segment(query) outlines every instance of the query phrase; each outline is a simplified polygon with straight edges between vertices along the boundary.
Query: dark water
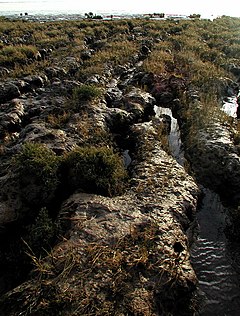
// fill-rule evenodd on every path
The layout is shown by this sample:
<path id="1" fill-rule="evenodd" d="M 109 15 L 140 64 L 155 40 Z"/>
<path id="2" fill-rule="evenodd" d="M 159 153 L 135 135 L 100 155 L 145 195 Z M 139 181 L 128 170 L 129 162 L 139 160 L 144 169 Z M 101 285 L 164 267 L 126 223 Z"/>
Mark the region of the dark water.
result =
<path id="1" fill-rule="evenodd" d="M 197 315 L 202 316 L 240 316 L 240 246 L 228 241 L 225 235 L 224 231 L 226 227 L 226 210 L 223 206 L 218 195 L 207 189 L 203 189 L 204 197 L 197 214 L 197 219 L 199 230 L 198 237 L 191 250 L 191 261 L 199 281 L 199 288 L 202 300 L 202 303 Z M 169 139 L 170 150 L 174 158 L 182 165 L 184 165 L 185 160 L 180 137 L 180 133 L 177 120 L 172 117 L 172 113 L 170 109 L 155 107 L 156 115 L 166 114 L 171 117 L 171 129 Z"/>
<path id="2" fill-rule="evenodd" d="M 207 189 L 203 191 L 205 195 L 203 199 L 202 204 L 197 214 L 197 218 L 199 226 L 199 236 L 191 251 L 191 262 L 199 280 L 199 288 L 203 296 L 203 306 L 197 315 L 206 316 L 216 315 L 219 316 L 236 316 L 240 315 L 240 282 L 239 267 L 234 258 L 239 257 L 239 249 L 235 248 L 233 244 L 230 244 L 225 235 L 224 230 L 226 225 L 225 210 L 221 203 L 218 195 Z"/>
<path id="3" fill-rule="evenodd" d="M 216 315 L 219 316 L 240 316 L 240 249 L 239 245 L 229 241 L 226 237 L 224 231 L 226 227 L 226 217 L 227 211 L 223 206 L 218 195 L 205 188 L 204 193 L 205 195 L 198 213 L 197 218 L 199 226 L 199 234 L 197 242 L 194 245 L 191 252 L 191 261 L 199 280 L 199 287 L 203 296 L 203 306 L 197 315 L 206 316 Z M 231 97 L 223 104 L 223 109 L 229 116 L 236 117 L 237 101 L 237 97 Z"/>

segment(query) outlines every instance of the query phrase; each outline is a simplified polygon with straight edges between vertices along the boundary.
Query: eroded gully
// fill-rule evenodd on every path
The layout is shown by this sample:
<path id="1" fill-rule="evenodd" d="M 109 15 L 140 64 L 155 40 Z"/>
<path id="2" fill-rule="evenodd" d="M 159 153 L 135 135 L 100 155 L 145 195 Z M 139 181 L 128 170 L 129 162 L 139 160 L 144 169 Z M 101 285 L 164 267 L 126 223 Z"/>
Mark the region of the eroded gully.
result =
<path id="1" fill-rule="evenodd" d="M 192 246 L 191 251 L 191 261 L 199 281 L 199 285 L 200 307 L 196 314 L 200 316 L 209 316 L 213 315 L 224 316 L 236 316 L 240 315 L 240 260 L 235 259 L 240 257 L 239 247 L 232 242 L 229 241 L 225 235 L 227 209 L 223 207 L 219 197 L 217 194 L 205 188 L 202 189 L 203 197 L 198 209 L 197 216 L 198 232 L 197 239 Z M 172 113 L 170 109 L 155 107 L 157 117 L 162 114 L 171 116 L 171 130 L 169 136 L 169 144 L 171 153 L 180 164 L 184 166 L 185 160 L 181 142 L 179 127 L 176 119 L 172 117 Z"/>

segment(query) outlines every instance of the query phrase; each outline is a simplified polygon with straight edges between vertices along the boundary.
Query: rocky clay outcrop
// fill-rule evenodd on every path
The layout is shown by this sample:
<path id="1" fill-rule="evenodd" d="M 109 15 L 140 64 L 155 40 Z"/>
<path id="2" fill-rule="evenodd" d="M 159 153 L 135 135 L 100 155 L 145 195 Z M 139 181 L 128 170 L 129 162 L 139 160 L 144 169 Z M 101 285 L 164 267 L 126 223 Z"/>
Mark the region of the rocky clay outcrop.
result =
<path id="1" fill-rule="evenodd" d="M 168 79 L 139 71 L 140 61 L 133 67 L 128 65 L 109 70 L 112 74 L 101 77 L 97 75 L 87 79 L 89 84 L 98 85 L 100 81 L 106 85 L 103 97 L 96 102 L 77 102 L 71 98 L 74 90 L 81 87 L 84 83 L 69 78 L 70 72 L 80 66 L 70 59 L 72 67 L 66 65 L 47 68 L 44 75 L 29 76 L 21 79 L 2 82 L 3 92 L 0 117 L 1 127 L 0 132 L 6 143 L 2 147 L 0 183 L 3 189 L 0 194 L 0 233 L 4 236 L 9 228 L 24 223 L 33 206 L 30 202 L 35 201 L 34 207 L 44 207 L 42 200 L 54 207 L 62 226 L 67 228 L 63 238 L 45 259 L 37 259 L 33 253 L 29 254 L 38 267 L 30 279 L 1 298 L 0 311 L 5 315 L 17 315 L 21 312 L 43 315 L 61 310 L 63 315 L 71 314 L 76 309 L 81 314 L 88 312 L 97 314 L 97 310 L 110 315 L 114 312 L 125 315 L 130 312 L 134 314 L 155 315 L 170 313 L 177 315 L 194 313 L 191 299 L 196 288 L 197 280 L 189 259 L 189 245 L 193 241 L 195 229 L 195 214 L 199 192 L 197 185 L 181 166 L 165 151 L 161 133 L 170 133 L 170 120 L 168 116 L 154 118 L 154 105 L 171 107 L 185 131 L 185 109 L 176 97 L 186 83 L 182 78 L 172 76 Z M 43 198 L 39 183 L 29 181 L 29 185 L 22 189 L 15 170 L 11 165 L 12 158 L 21 151 L 22 145 L 28 143 L 40 143 L 60 157 L 77 147 L 96 142 L 100 145 L 102 135 L 118 146 L 123 154 L 128 150 L 131 163 L 128 167 L 131 179 L 124 195 L 111 198 L 79 191 L 71 192 L 67 189 L 64 194 L 53 192 L 49 200 Z M 193 142 L 186 148 L 186 155 L 199 182 L 229 197 L 239 200 L 239 157 L 237 148 L 232 141 L 232 132 L 229 125 L 218 122 L 205 130 L 198 129 Z M 189 105 L 201 111 L 198 93 L 191 92 L 189 96 Z M 6 277 L 0 275 L 0 283 L 6 284 Z M 147 86 L 150 93 L 140 89 L 142 85 Z M 223 85 L 224 92 L 228 86 Z M 231 87 L 236 88 L 231 82 Z"/>
<path id="2" fill-rule="evenodd" d="M 221 35 L 222 25 L 227 29 L 228 21 L 209 22 L 210 32 L 206 29 L 208 22 L 169 21 L 165 26 L 133 20 L 97 24 L 93 21 L 76 21 L 68 31 L 68 23 L 56 25 L 44 23 L 36 29 L 38 36 L 28 29 L 27 20 L 20 24 L 25 30 L 5 29 L 0 39 L 2 46 L 13 46 L 15 53 L 25 45 L 38 45 L 32 50 L 25 50 L 21 60 L 3 58 L 0 69 L 0 187 L 0 314 L 5 316 L 34 315 L 157 315 L 195 315 L 198 308 L 195 295 L 198 281 L 190 261 L 190 247 L 195 238 L 197 224 L 195 216 L 200 194 L 196 180 L 239 204 L 240 170 L 239 149 L 233 141 L 235 119 L 230 125 L 226 121 L 217 119 L 205 124 L 201 100 L 210 97 L 209 85 L 213 85 L 220 101 L 239 91 L 239 61 L 225 53 L 229 42 L 235 56 L 234 36 L 228 41 Z M 179 124 L 189 167 L 187 172 L 171 155 L 168 134 L 174 132 L 169 111 L 158 111 L 155 117 L 155 107 L 171 109 Z M 228 78 L 219 78 L 223 72 L 214 72 L 215 67 L 225 69 L 236 77 L 236 82 Z M 118 184 L 121 190 L 110 189 L 111 180 Z M 121 171 L 116 180 L 113 176 L 119 163 Z M 195 83 L 204 94 L 190 89 Z M 105 157 L 111 168 L 107 176 Z M 12 74 L 19 74 L 20 78 L 11 78 Z M 195 179 L 188 174 L 190 167 Z M 191 33 L 191 41 L 186 40 Z M 215 36 L 216 29 L 221 31 Z"/>
<path id="3" fill-rule="evenodd" d="M 44 206 L 43 201 L 51 205 L 57 200 L 60 225 L 67 228 L 64 237 L 52 250 L 52 255 L 48 256 L 40 263 L 50 268 L 44 272 L 33 272 L 31 280 L 2 296 L 0 310 L 5 315 L 17 315 L 21 312 L 43 314 L 54 313 L 60 309 L 65 316 L 77 309 L 81 315 L 86 312 L 97 313 L 100 307 L 102 314 L 118 312 L 126 315 L 130 311 L 134 314 L 141 313 L 155 315 L 170 312 L 179 316 L 179 309 L 192 314 L 190 300 L 198 282 L 189 260 L 189 247 L 194 229 L 194 218 L 199 190 L 194 181 L 174 159 L 164 151 L 161 142 L 161 132 L 166 129 L 166 118 L 157 119 L 153 117 L 156 100 L 151 94 L 133 85 L 141 81 L 150 81 L 150 77 L 134 68 L 130 68 L 126 66 L 121 76 L 117 75 L 108 82 L 104 98 L 96 102 L 83 102 L 76 105 L 70 97 L 74 89 L 80 87 L 83 83 L 63 78 L 68 75 L 64 72 L 46 71 L 48 77 L 40 76 L 26 77 L 18 81 L 18 95 L 7 95 L 1 105 L 1 133 L 5 140 L 2 150 L 1 162 L 2 166 L 0 182 L 3 189 L 0 195 L 2 237 L 6 234 L 9 228 L 21 225 L 36 212 L 35 208 Z M 11 159 L 20 152 L 23 144 L 30 143 L 38 143 L 43 144 L 60 158 L 74 148 L 91 142 L 96 131 L 99 136 L 107 134 L 123 151 L 129 150 L 132 163 L 128 166 L 131 179 L 123 195 L 111 198 L 84 192 L 66 192 L 62 195 L 48 194 L 46 199 L 42 197 L 41 183 L 34 181 L 21 188 L 16 169 L 12 166 Z M 0 279 L 2 284 L 6 283 L 3 273 Z M 108 81 L 107 77 L 98 80 Z"/>
<path id="4" fill-rule="evenodd" d="M 229 126 L 221 124 L 216 124 L 204 131 L 199 131 L 197 144 L 196 144 L 187 150 L 187 156 L 192 163 L 192 167 L 200 182 L 219 193 L 223 198 L 228 200 L 231 203 L 238 203 L 240 199 L 240 159 L 238 151 L 232 140 L 232 134 Z"/>
<path id="5" fill-rule="evenodd" d="M 229 122 L 222 112 L 222 119 L 218 112 L 210 114 L 206 113 L 200 127 L 195 120 L 186 115 L 187 111 L 192 112 L 196 120 L 198 116 L 203 116 L 204 110 L 198 96 L 198 93 L 190 90 L 187 101 L 188 104 L 182 107 L 178 99 L 173 104 L 173 111 L 181 123 L 182 129 L 182 134 L 185 140 L 185 155 L 187 159 L 191 164 L 191 167 L 199 183 L 219 193 L 221 197 L 230 203 L 237 204 L 240 200 L 240 161 L 239 150 L 234 141 L 234 134 L 237 132 L 233 129 L 237 122 Z M 225 94 L 233 85 L 231 80 L 229 80 L 230 85 L 229 89 L 225 86 L 224 90 Z M 236 94 L 236 85 L 234 85 L 235 89 Z"/>
<path id="6" fill-rule="evenodd" d="M 17 86 L 10 82 L 11 83 L 6 82 L 8 83 L 1 83 L 0 86 L 0 92 L 1 90 L 0 97 L 0 103 L 3 103 L 7 101 L 12 100 L 12 99 L 20 96 L 20 92 Z"/>
<path id="7" fill-rule="evenodd" d="M 62 242 L 52 249 L 51 254 L 40 263 L 48 268 L 44 273 L 38 271 L 36 277 L 33 273 L 31 281 L 27 282 L 5 295 L 1 300 L 0 309 L 4 315 L 18 315 L 19 311 L 30 311 L 39 315 L 62 309 L 62 315 L 69 315 L 78 309 L 78 314 L 91 312 L 96 314 L 99 309 L 106 314 L 116 313 L 124 315 L 128 313 L 158 315 L 170 312 L 174 315 L 180 315 L 189 312 L 189 301 L 196 286 L 197 280 L 189 260 L 189 238 L 191 234 L 198 193 L 198 189 L 192 178 L 186 174 L 185 170 L 161 148 L 156 127 L 161 122 L 157 121 L 132 125 L 133 136 L 136 140 L 138 149 L 133 161 L 133 175 L 130 187 L 124 195 L 111 198 L 78 192 L 71 195 L 63 204 L 59 214 L 61 221 L 70 220 L 70 227 Z M 51 293 L 51 297 L 45 294 Z"/>

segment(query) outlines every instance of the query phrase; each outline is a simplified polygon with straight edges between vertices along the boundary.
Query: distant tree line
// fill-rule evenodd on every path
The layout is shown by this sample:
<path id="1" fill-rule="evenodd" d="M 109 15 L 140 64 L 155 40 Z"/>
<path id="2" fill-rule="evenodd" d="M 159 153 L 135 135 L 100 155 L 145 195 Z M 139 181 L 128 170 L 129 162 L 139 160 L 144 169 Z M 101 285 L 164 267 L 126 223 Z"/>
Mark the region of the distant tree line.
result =
<path id="1" fill-rule="evenodd" d="M 100 15 L 93 14 L 93 12 L 88 12 L 90 13 L 85 13 L 85 17 L 88 19 L 101 19 L 104 18 Z"/>
<path id="2" fill-rule="evenodd" d="M 199 14 L 192 14 L 188 16 L 190 17 L 188 18 L 196 19 L 200 19 L 201 15 Z"/>
<path id="3" fill-rule="evenodd" d="M 163 13 L 152 13 L 154 14 L 150 14 L 150 18 L 156 18 L 154 17 L 160 18 L 164 18 L 165 16 L 165 14 Z"/>

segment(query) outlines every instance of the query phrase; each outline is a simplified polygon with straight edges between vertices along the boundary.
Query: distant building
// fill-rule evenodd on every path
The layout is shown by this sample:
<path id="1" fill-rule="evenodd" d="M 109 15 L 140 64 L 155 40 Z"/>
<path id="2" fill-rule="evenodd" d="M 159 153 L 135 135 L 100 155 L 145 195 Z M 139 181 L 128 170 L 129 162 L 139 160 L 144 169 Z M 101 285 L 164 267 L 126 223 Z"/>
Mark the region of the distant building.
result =
<path id="1" fill-rule="evenodd" d="M 188 19 L 190 18 L 186 15 L 176 14 L 166 14 L 166 18 L 170 20 L 175 20 L 184 19 Z"/>
<path id="2" fill-rule="evenodd" d="M 159 18 L 164 19 L 165 18 L 165 14 L 163 13 L 153 13 L 151 14 L 144 14 L 143 16 L 146 18 L 157 19 L 161 19 Z"/>

